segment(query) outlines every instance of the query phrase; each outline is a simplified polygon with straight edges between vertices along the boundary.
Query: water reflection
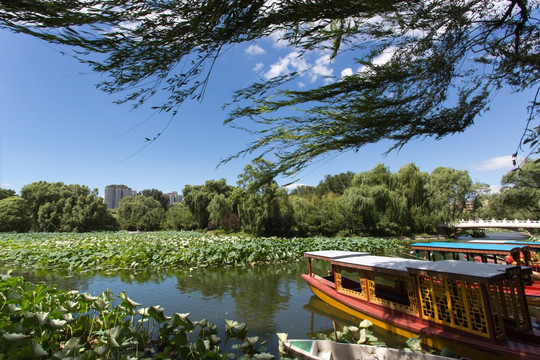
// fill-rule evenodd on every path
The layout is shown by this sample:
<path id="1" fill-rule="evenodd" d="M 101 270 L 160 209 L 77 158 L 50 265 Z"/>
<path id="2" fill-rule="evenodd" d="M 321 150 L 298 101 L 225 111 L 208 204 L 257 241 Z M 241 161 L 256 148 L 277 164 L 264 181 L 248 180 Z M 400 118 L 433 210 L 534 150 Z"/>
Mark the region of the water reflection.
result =
<path id="1" fill-rule="evenodd" d="M 507 232 L 486 232 L 486 236 L 478 239 L 479 240 L 484 240 L 505 241 L 524 241 L 528 239 L 528 236 L 519 232 L 509 231 Z M 456 239 L 459 242 L 467 242 L 473 240 L 477 240 L 477 238 L 473 238 L 472 236 L 469 235 L 465 236 L 461 236 Z"/>

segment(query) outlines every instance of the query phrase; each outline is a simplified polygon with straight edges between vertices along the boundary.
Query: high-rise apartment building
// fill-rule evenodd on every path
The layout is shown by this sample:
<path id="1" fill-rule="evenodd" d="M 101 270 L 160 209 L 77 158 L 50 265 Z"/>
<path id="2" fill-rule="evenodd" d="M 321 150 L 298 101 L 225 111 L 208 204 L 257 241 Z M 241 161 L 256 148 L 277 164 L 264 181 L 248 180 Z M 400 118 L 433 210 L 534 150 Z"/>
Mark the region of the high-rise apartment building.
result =
<path id="1" fill-rule="evenodd" d="M 112 209 L 117 208 L 121 199 L 128 196 L 134 197 L 138 193 L 125 185 L 110 185 L 105 188 L 105 195 L 104 199 L 107 204 L 107 208 Z"/>
<path id="2" fill-rule="evenodd" d="M 169 200 L 168 206 L 171 206 L 172 204 L 182 202 L 183 198 L 183 196 L 175 191 L 172 192 L 165 195 L 168 196 Z"/>

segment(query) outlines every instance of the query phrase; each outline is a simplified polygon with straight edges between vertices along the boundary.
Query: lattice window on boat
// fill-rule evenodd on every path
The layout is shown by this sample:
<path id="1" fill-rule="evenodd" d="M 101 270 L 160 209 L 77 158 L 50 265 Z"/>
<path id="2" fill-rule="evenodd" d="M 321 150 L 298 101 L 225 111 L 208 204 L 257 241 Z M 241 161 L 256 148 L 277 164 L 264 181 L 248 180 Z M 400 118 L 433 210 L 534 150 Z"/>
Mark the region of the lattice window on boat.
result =
<path id="1" fill-rule="evenodd" d="M 490 284 L 488 287 L 488 292 L 490 299 L 491 309 L 495 334 L 496 339 L 500 341 L 506 338 L 506 335 L 504 327 L 504 319 L 505 307 L 503 306 L 504 298 L 504 290 L 503 281 L 495 284 Z"/>
<path id="2" fill-rule="evenodd" d="M 418 275 L 418 286 L 419 284 L 421 313 L 424 318 L 480 335 L 487 337 L 489 336 L 481 294 L 479 287 L 475 284 L 469 284 L 465 282 L 451 280 L 434 277 Z"/>
<path id="3" fill-rule="evenodd" d="M 369 300 L 371 303 L 378 304 L 385 307 L 413 314 L 418 314 L 417 305 L 415 301 L 411 301 L 410 296 L 417 297 L 414 291 L 409 291 L 409 283 L 414 290 L 414 286 L 414 285 L 410 283 L 408 277 L 397 276 L 386 274 L 367 272 L 366 275 L 369 291 Z"/>
<path id="4" fill-rule="evenodd" d="M 429 276 L 424 276 L 418 275 L 418 283 L 420 295 L 422 317 L 429 319 L 435 319 L 435 307 L 433 303 L 433 293 L 431 285 L 431 280 Z"/>
<path id="5" fill-rule="evenodd" d="M 483 301 L 481 291 L 479 286 L 475 283 L 461 282 L 464 286 L 468 308 L 470 315 L 470 329 L 475 332 L 482 334 L 489 334 Z"/>
<path id="6" fill-rule="evenodd" d="M 504 292 L 504 300 L 501 304 L 506 308 L 504 312 L 504 319 L 511 323 L 516 329 L 524 331 L 532 329 L 528 314 L 528 310 L 526 300 L 522 291 L 519 291 L 521 279 L 515 278 L 513 279 L 509 279 L 505 281 Z"/>
<path id="7" fill-rule="evenodd" d="M 432 276 L 431 280 L 435 305 L 436 312 L 436 317 L 440 322 L 445 323 L 450 325 L 452 324 L 450 312 L 446 295 L 445 283 L 443 278 L 433 277 Z"/>
<path id="8" fill-rule="evenodd" d="M 450 298 L 450 302 L 452 307 L 452 314 L 455 325 L 465 329 L 469 329 L 469 317 L 467 313 L 467 308 L 462 291 L 462 287 L 459 281 L 449 281 L 448 284 L 448 293 Z"/>
<path id="9" fill-rule="evenodd" d="M 342 267 L 336 267 L 336 290 L 341 293 L 365 300 L 367 299 L 365 279 L 362 271 L 351 271 L 350 269 L 346 269 Z"/>

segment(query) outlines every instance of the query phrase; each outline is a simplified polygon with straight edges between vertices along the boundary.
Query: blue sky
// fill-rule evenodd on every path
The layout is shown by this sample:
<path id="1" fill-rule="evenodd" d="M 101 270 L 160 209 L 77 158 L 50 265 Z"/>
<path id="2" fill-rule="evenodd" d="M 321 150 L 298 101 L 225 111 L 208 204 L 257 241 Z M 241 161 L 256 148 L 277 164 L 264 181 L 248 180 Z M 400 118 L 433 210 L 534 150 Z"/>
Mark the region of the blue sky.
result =
<path id="1" fill-rule="evenodd" d="M 202 103 L 195 102 L 182 105 L 180 113 L 157 141 L 137 153 L 145 144 L 145 137 L 153 138 L 171 119 L 165 114 L 153 114 L 149 107 L 135 110 L 128 105 L 113 105 L 115 98 L 98 90 L 95 85 L 104 79 L 70 56 L 60 54 L 64 49 L 24 35 L 13 34 L 4 30 L 0 32 L 2 48 L 0 55 L 0 187 L 19 190 L 25 185 L 39 180 L 86 185 L 103 195 L 105 186 L 112 184 L 125 184 L 135 190 L 156 188 L 164 192 L 181 191 L 185 185 L 203 184 L 206 180 L 226 178 L 228 184 L 234 185 L 249 159 L 239 159 L 217 167 L 220 160 L 242 149 L 254 139 L 248 134 L 222 124 L 228 113 L 221 106 L 231 100 L 232 91 L 246 86 L 257 80 L 289 70 L 311 69 L 293 86 L 303 87 L 324 82 L 322 75 L 340 76 L 356 70 L 345 59 L 338 63 L 312 66 L 326 55 L 316 54 L 298 59 L 292 51 L 271 39 L 231 49 L 219 60 Z M 491 110 L 478 119 L 466 132 L 437 141 L 430 139 L 413 141 L 399 151 L 384 155 L 389 143 L 376 144 L 315 163 L 298 176 L 297 184 L 317 185 L 327 174 L 369 171 L 379 163 L 383 163 L 395 173 L 402 165 L 413 162 L 423 171 L 430 172 L 439 165 L 468 171 L 473 180 L 498 186 L 502 176 L 512 168 L 511 158 L 521 137 L 527 116 L 526 108 L 532 94 L 511 94 L 502 89 L 491 105 Z M 278 179 L 282 185 L 292 179 Z"/>

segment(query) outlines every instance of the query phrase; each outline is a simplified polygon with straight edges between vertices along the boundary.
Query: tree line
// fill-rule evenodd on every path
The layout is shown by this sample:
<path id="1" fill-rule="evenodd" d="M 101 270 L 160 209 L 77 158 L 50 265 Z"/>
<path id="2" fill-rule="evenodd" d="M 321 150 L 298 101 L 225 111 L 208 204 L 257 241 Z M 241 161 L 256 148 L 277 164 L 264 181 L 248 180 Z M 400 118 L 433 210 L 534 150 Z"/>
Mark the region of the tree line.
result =
<path id="1" fill-rule="evenodd" d="M 369 171 L 357 173 L 350 172 L 327 176 L 316 186 L 300 186 L 289 191 L 266 177 L 267 169 L 273 165 L 266 160 L 260 159 L 246 166 L 235 186 L 227 184 L 225 179 L 207 181 L 202 185 L 186 185 L 183 190 L 183 201 L 168 206 L 167 198 L 161 191 L 154 189 L 143 190 L 137 196 L 123 198 L 116 209 L 108 209 L 96 189 L 92 191 L 86 186 L 41 181 L 24 186 L 19 196 L 12 190 L 0 189 L 0 231 L 82 232 L 125 229 L 129 231 L 182 230 L 213 230 L 227 232 L 242 232 L 257 236 L 346 236 L 359 235 L 392 236 L 435 233 L 437 224 L 458 219 L 485 218 L 500 218 L 540 219 L 540 163 L 532 161 L 526 162 L 521 169 L 507 173 L 501 180 L 502 190 L 492 195 L 488 185 L 472 181 L 467 171 L 440 166 L 429 173 L 423 172 L 413 163 L 402 166 L 395 174 L 381 163 Z"/>

